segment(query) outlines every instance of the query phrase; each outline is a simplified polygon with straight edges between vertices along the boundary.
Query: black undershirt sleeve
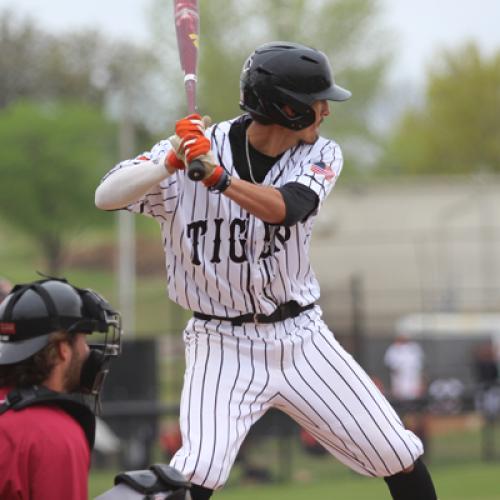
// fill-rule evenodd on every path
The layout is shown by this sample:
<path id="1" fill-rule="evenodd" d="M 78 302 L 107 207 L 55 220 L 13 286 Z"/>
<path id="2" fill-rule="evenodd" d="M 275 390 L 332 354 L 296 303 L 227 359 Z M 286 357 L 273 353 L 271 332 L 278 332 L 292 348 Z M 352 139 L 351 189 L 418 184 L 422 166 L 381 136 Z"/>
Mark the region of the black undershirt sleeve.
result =
<path id="1" fill-rule="evenodd" d="M 319 197 L 315 192 L 301 183 L 293 182 L 286 184 L 278 189 L 281 193 L 285 202 L 286 214 L 284 221 L 279 225 L 288 226 L 292 226 L 300 221 L 304 221 L 317 209 L 319 202 Z"/>

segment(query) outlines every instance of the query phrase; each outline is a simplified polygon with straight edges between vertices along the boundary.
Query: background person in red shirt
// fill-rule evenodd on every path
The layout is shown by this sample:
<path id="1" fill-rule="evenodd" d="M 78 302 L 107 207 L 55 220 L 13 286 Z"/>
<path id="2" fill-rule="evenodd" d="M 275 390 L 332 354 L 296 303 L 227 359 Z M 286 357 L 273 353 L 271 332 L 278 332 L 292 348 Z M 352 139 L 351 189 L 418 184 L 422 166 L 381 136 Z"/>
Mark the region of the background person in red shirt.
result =
<path id="1" fill-rule="evenodd" d="M 82 394 L 92 395 L 97 403 L 110 358 L 120 353 L 121 339 L 120 315 L 99 295 L 92 290 L 76 288 L 63 279 L 44 279 L 32 283 L 15 286 L 0 305 L 0 499 L 5 500 L 15 499 L 52 500 L 66 499 L 88 500 L 88 475 L 90 464 L 90 451 L 93 445 L 95 432 L 95 417 L 90 407 L 85 404 Z M 94 332 L 105 333 L 104 340 L 100 345 L 89 347 L 85 336 Z"/>

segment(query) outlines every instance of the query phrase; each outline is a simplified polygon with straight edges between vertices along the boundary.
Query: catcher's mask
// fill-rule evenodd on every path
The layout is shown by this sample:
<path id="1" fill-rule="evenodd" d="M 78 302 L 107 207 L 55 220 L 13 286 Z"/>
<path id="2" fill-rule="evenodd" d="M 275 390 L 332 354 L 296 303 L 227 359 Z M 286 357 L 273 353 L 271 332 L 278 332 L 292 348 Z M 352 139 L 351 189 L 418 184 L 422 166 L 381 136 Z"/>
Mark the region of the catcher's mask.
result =
<path id="1" fill-rule="evenodd" d="M 57 331 L 65 331 L 70 334 L 99 332 L 104 334 L 104 340 L 97 344 L 89 344 L 89 354 L 82 366 L 79 391 L 98 397 L 106 375 L 109 370 L 108 364 L 111 358 L 119 355 L 121 351 L 121 317 L 102 296 L 90 289 L 80 289 L 70 284 L 65 279 L 49 278 L 26 284 L 16 285 L 0 305 L 0 365 L 15 364 L 28 358 L 44 348 L 48 343 L 50 334 Z"/>
<path id="2" fill-rule="evenodd" d="M 249 112 L 254 119 L 263 124 L 278 124 L 293 130 L 301 130 L 314 123 L 315 113 L 311 105 L 317 100 L 345 101 L 351 97 L 351 92 L 335 84 L 328 59 L 325 54 L 315 49 L 299 44 L 287 42 L 270 42 L 259 47 L 245 60 L 240 79 L 240 107 Z M 286 104 L 294 112 L 291 117 L 284 109 Z"/>

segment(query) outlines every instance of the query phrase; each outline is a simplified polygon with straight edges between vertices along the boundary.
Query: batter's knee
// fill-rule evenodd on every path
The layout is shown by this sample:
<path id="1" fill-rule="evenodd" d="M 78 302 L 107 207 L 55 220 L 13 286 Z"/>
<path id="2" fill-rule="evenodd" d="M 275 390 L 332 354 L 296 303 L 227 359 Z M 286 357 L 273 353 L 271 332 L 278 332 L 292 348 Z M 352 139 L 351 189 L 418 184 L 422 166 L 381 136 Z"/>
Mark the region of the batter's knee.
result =
<path id="1" fill-rule="evenodd" d="M 415 436 L 410 433 L 401 436 L 396 440 L 379 442 L 376 446 L 377 451 L 376 456 L 371 460 L 374 467 L 373 473 L 378 477 L 388 477 L 400 473 L 411 472 L 414 466 L 414 464 L 423 453 L 423 446 L 420 440 Z"/>

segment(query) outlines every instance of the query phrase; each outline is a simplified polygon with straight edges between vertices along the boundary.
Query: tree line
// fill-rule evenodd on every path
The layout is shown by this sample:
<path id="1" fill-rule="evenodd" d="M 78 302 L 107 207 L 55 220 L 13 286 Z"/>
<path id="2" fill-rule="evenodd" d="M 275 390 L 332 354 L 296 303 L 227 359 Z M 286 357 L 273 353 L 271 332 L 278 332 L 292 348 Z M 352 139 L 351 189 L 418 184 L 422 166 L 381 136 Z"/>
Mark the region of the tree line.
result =
<path id="1" fill-rule="evenodd" d="M 43 254 L 50 272 L 57 273 L 62 265 L 65 245 L 74 232 L 110 224 L 111 218 L 93 208 L 93 192 L 101 176 L 120 159 L 116 143 L 120 120 L 132 121 L 137 131 L 137 153 L 171 133 L 175 120 L 185 113 L 184 94 L 172 19 L 155 13 L 171 11 L 171 1 L 152 0 L 150 6 L 151 44 L 139 46 L 120 40 L 111 40 L 97 31 L 55 35 L 43 31 L 32 21 L 21 20 L 8 12 L 0 13 L 0 216 L 3 221 L 30 235 Z M 255 46 L 270 40 L 294 40 L 322 49 L 331 59 L 337 82 L 353 91 L 353 99 L 333 108 L 333 116 L 324 123 L 324 134 L 335 138 L 343 147 L 346 161 L 343 176 L 352 178 L 369 175 L 467 174 L 482 170 L 500 171 L 500 92 L 500 51 L 486 58 L 474 43 L 440 54 L 427 76 L 427 92 L 422 106 L 407 110 L 387 134 L 379 135 L 370 124 L 370 113 L 381 94 L 394 47 L 377 19 L 379 8 L 376 0 L 315 0 L 313 10 L 309 0 L 242 1 L 214 0 L 200 3 L 202 20 L 199 77 L 199 109 L 218 120 L 238 115 L 239 77 L 242 62 Z M 366 151 L 377 151 L 376 157 L 367 158 Z"/>

